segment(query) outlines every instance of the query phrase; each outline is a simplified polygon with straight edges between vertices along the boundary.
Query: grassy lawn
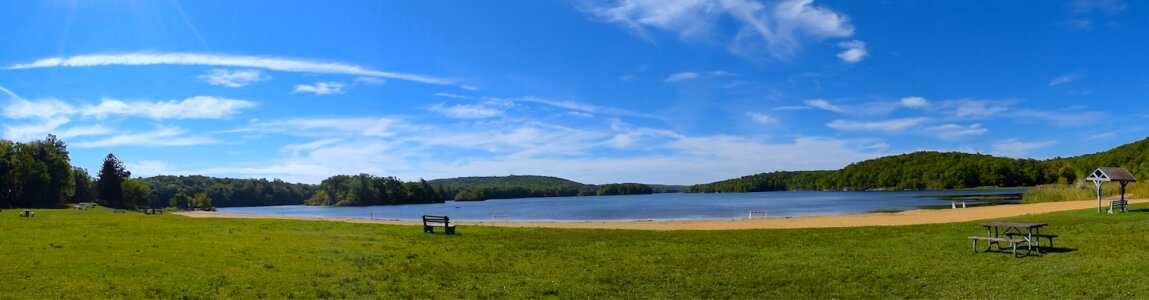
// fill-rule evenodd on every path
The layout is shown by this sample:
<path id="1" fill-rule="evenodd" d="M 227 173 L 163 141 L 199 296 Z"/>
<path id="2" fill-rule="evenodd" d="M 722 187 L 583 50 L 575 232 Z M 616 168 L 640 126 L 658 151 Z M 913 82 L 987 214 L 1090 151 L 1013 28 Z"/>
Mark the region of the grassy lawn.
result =
<path id="1" fill-rule="evenodd" d="M 1050 223 L 1042 232 L 1058 234 L 1055 253 L 1018 259 L 1004 253 L 971 253 L 968 236 L 984 234 L 978 222 L 894 227 L 689 232 L 459 227 L 459 235 L 424 234 L 419 227 L 291 220 L 195 219 L 171 215 L 114 214 L 109 210 L 37 210 L 34 219 L 19 218 L 17 209 L 0 211 L 0 299 L 53 298 L 422 298 L 1051 298 L 1149 298 L 1149 285 L 1143 284 L 1149 265 L 1149 205 L 1133 205 L 1129 214 L 1101 215 L 1089 210 L 1019 217 L 1008 220 Z"/>

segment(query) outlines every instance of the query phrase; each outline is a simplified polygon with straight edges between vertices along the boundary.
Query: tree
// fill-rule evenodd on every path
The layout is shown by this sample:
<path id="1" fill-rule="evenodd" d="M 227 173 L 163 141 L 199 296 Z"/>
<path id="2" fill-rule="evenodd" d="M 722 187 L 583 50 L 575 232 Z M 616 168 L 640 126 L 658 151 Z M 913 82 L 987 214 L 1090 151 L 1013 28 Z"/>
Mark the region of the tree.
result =
<path id="1" fill-rule="evenodd" d="M 109 153 L 106 157 L 104 161 L 98 176 L 97 187 L 97 192 L 99 200 L 103 201 L 103 205 L 111 207 L 120 208 L 126 207 L 123 195 L 123 189 L 122 182 L 130 177 L 131 173 L 124 167 L 122 162 L 113 154 Z"/>
<path id="2" fill-rule="evenodd" d="M 75 166 L 72 171 L 74 183 L 74 192 L 69 202 L 74 203 L 91 202 L 96 199 L 96 194 L 94 190 L 92 179 L 86 170 Z"/>
<path id="3" fill-rule="evenodd" d="M 122 191 L 123 207 L 138 208 L 146 208 L 150 206 L 150 197 L 151 193 L 150 188 L 139 179 L 125 179 L 122 183 Z"/>
<path id="4" fill-rule="evenodd" d="M 179 192 L 169 199 L 169 207 L 186 208 L 190 208 L 190 203 L 192 202 L 192 198 L 183 193 L 184 192 Z"/>
<path id="5" fill-rule="evenodd" d="M 205 193 L 199 193 L 195 195 L 192 201 L 196 207 L 208 208 L 212 208 L 212 199 Z"/>

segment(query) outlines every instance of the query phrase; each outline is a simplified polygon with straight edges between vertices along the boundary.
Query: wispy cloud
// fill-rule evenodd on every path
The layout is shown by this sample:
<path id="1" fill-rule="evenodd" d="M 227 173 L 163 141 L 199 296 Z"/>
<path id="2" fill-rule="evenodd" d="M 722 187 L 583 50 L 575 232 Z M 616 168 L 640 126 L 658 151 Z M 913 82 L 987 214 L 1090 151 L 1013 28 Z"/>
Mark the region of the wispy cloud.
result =
<path id="1" fill-rule="evenodd" d="M 776 125 L 778 122 L 777 118 L 771 116 L 766 114 L 754 112 L 747 112 L 747 116 L 754 122 L 759 124 L 768 125 Z"/>
<path id="2" fill-rule="evenodd" d="M 864 59 L 868 54 L 865 43 L 857 40 L 852 40 L 850 41 L 838 43 L 839 48 L 840 47 L 845 49 L 838 54 L 838 57 L 845 62 L 850 63 L 857 63 Z"/>
<path id="3" fill-rule="evenodd" d="M 315 84 L 309 85 L 296 85 L 291 93 L 312 93 L 318 95 L 342 94 L 345 84 L 338 82 L 316 82 Z"/>
<path id="4" fill-rule="evenodd" d="M 821 99 L 812 99 L 804 101 L 805 104 L 809 106 L 829 111 L 835 112 L 839 112 L 843 111 L 843 108 L 832 104 L 825 100 Z"/>
<path id="5" fill-rule="evenodd" d="M 170 127 L 160 127 L 150 132 L 121 134 L 93 141 L 80 141 L 71 145 L 80 148 L 89 148 L 108 147 L 132 145 L 133 146 L 188 146 L 220 143 L 216 139 L 204 136 L 188 136 L 188 131 L 180 128 Z"/>
<path id="6" fill-rule="evenodd" d="M 805 40 L 819 41 L 830 38 L 845 38 L 853 35 L 854 29 L 847 17 L 826 7 L 813 5 L 811 0 L 783 0 L 768 5 L 756 1 L 742 0 L 707 1 L 703 0 L 625 0 L 603 5 L 584 5 L 583 9 L 601 21 L 620 24 L 633 33 L 649 40 L 648 27 L 675 32 L 681 39 L 693 39 L 711 36 L 716 24 L 733 20 L 739 28 L 729 46 L 732 52 L 750 58 L 761 58 L 764 54 L 778 60 L 786 61 L 796 56 Z M 864 47 L 846 55 L 851 59 L 864 57 Z"/>
<path id="7" fill-rule="evenodd" d="M 964 126 L 956 124 L 945 124 L 923 128 L 920 132 L 923 134 L 945 140 L 956 140 L 971 136 L 978 136 L 983 135 L 989 131 L 980 124 L 976 123 L 968 126 Z"/>
<path id="8" fill-rule="evenodd" d="M 929 106 L 929 101 L 922 97 L 914 96 L 907 97 L 900 99 L 899 103 L 903 106 L 911 108 L 921 108 Z"/>
<path id="9" fill-rule="evenodd" d="M 66 67 L 86 67 L 120 65 L 198 65 L 223 67 L 256 68 L 285 72 L 291 72 L 337 74 L 378 77 L 439 85 L 450 85 L 456 83 L 452 80 L 421 75 L 373 70 L 360 66 L 335 62 L 319 62 L 299 59 L 255 56 L 237 56 L 193 53 L 130 53 L 126 54 L 100 54 L 44 58 L 31 62 L 11 65 L 6 69 L 20 69 Z"/>
<path id="10" fill-rule="evenodd" d="M 1041 141 L 1027 142 L 1016 139 L 1010 139 L 1008 140 L 1000 141 L 992 145 L 994 155 L 1017 158 L 1028 158 L 1031 152 L 1035 150 L 1048 147 L 1056 144 L 1056 141 Z"/>
<path id="11" fill-rule="evenodd" d="M 715 71 L 703 72 L 686 71 L 673 74 L 669 76 L 664 80 L 667 82 L 679 82 L 697 79 L 704 77 L 715 77 L 736 76 L 736 74 L 729 72 L 718 70 Z"/>
<path id="12" fill-rule="evenodd" d="M 922 117 L 920 118 L 909 118 L 895 119 L 882 121 L 864 122 L 841 120 L 836 120 L 826 125 L 831 128 L 843 131 L 861 132 L 873 131 L 891 133 L 899 133 L 916 126 L 920 125 L 929 119 Z"/>
<path id="13" fill-rule="evenodd" d="M 174 100 L 154 102 L 147 102 L 139 101 L 130 103 L 114 99 L 103 99 L 99 105 L 85 107 L 81 109 L 83 115 L 104 118 L 110 115 L 116 115 L 146 117 L 154 119 L 219 119 L 228 117 L 239 113 L 242 109 L 254 107 L 256 103 L 250 101 L 206 96 L 197 96 L 178 101 Z"/>
<path id="14" fill-rule="evenodd" d="M 441 103 L 432 106 L 429 110 L 443 114 L 450 118 L 474 119 L 489 118 L 499 116 L 503 114 L 502 110 L 497 109 L 482 105 L 473 105 L 463 104 L 447 106 Z"/>
<path id="15" fill-rule="evenodd" d="M 1059 76 L 1051 80 L 1048 84 L 1049 87 L 1051 87 L 1076 81 L 1084 78 L 1084 75 L 1078 72 L 1073 72 L 1075 73 L 1070 73 Z"/>
<path id="16" fill-rule="evenodd" d="M 233 88 L 241 87 L 262 81 L 268 80 L 272 77 L 260 70 L 254 69 L 236 70 L 234 71 L 226 69 L 213 69 L 206 73 L 196 77 L 212 85 L 220 85 Z"/>
<path id="17" fill-rule="evenodd" d="M 1011 114 L 1012 115 L 1023 120 L 1034 121 L 1050 124 L 1059 127 L 1074 127 L 1094 125 L 1102 122 L 1108 119 L 1108 114 L 1104 112 L 1094 111 L 1087 111 L 1072 108 L 1067 110 L 1057 111 L 1045 111 L 1030 109 L 1025 109 L 1019 110 Z"/>

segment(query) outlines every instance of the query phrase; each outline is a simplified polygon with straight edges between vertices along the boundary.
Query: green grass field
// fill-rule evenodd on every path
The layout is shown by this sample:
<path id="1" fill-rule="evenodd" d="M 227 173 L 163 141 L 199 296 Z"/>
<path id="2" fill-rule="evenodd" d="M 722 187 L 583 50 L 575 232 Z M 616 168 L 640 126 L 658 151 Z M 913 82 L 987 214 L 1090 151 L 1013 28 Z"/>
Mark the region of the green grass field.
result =
<path id="1" fill-rule="evenodd" d="M 912 226 L 821 229 L 665 232 L 602 230 L 458 227 L 459 235 L 424 234 L 420 227 L 311 221 L 236 219 L 196 219 L 172 215 L 114 214 L 109 210 L 37 210 L 35 218 L 18 218 L 18 209 L 0 211 L 0 299 L 66 298 L 644 298 L 1149 298 L 1145 276 L 1149 266 L 1149 205 L 1133 205 L 1129 214 L 1101 215 L 1092 210 L 1025 216 L 1008 220 L 1049 222 L 1044 232 L 1062 235 L 1055 242 L 1058 252 L 1017 259 L 1006 253 L 972 253 L 968 236 L 984 234 L 977 222 Z"/>

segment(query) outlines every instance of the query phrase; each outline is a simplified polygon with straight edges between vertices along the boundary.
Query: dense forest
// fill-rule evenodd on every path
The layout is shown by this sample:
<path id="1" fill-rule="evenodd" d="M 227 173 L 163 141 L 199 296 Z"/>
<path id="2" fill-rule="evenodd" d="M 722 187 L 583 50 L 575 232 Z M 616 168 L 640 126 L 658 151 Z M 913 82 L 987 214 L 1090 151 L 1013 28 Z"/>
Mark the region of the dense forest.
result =
<path id="1" fill-rule="evenodd" d="M 293 183 L 288 183 L 281 180 L 216 178 L 196 175 L 191 176 L 157 176 L 141 179 L 150 189 L 149 206 L 154 207 L 179 207 L 183 208 L 202 207 L 268 206 L 275 205 L 297 205 L 302 204 L 316 192 L 316 185 Z M 210 203 L 196 203 L 192 201 L 198 194 L 204 194 Z"/>
<path id="2" fill-rule="evenodd" d="M 954 189 L 992 186 L 997 187 L 1029 186 L 1056 183 L 1068 184 L 1085 177 L 1097 167 L 1106 166 L 1121 167 L 1129 170 L 1138 178 L 1149 178 L 1149 138 L 1137 142 L 1117 147 L 1108 151 L 1068 158 L 1057 158 L 1045 160 L 1003 158 L 988 155 L 951 152 L 919 152 L 884 157 L 853 163 L 840 170 L 832 171 L 809 171 L 765 173 L 687 187 L 686 192 L 746 192 L 792 190 L 893 190 Z"/>
<path id="3" fill-rule="evenodd" d="M 556 177 L 521 175 L 509 176 L 465 177 L 433 180 L 429 183 L 436 187 L 446 199 L 458 201 L 477 201 L 491 199 L 505 199 L 539 197 L 596 196 L 617 195 L 650 194 L 654 192 L 653 188 L 645 184 L 631 183 L 626 183 L 595 185 L 584 184 Z"/>
<path id="4" fill-rule="evenodd" d="M 0 139 L 0 207 L 6 208 L 17 207 L 61 207 L 67 202 L 91 201 L 95 199 L 94 188 L 91 178 L 85 170 L 72 167 L 66 144 L 50 134 L 46 139 L 33 141 L 26 143 L 19 143 Z"/>
<path id="5" fill-rule="evenodd" d="M 445 202 L 441 193 L 424 180 L 416 182 L 404 182 L 394 177 L 379 177 L 367 174 L 360 174 L 355 176 L 343 175 L 333 176 L 323 180 L 311 198 L 306 201 L 307 205 L 337 206 L 357 206 L 440 203 Z"/>

